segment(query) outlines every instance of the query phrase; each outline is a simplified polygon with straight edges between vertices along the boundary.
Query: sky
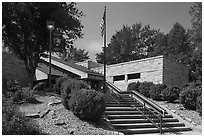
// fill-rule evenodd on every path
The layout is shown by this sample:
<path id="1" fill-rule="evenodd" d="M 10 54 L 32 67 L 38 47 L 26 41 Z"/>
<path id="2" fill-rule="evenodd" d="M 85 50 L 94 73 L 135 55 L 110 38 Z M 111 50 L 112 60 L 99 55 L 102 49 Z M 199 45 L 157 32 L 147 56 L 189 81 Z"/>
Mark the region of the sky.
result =
<path id="1" fill-rule="evenodd" d="M 94 62 L 96 57 L 95 54 L 102 52 L 103 42 L 103 38 L 101 38 L 101 34 L 100 23 L 101 23 L 104 10 L 105 5 L 107 10 L 106 9 L 107 31 L 107 44 L 109 43 L 112 36 L 118 30 L 122 29 L 122 26 L 125 25 L 131 26 L 137 22 L 141 22 L 143 25 L 150 25 L 152 29 L 160 29 L 160 32 L 168 33 L 173 27 L 176 22 L 180 23 L 185 29 L 191 28 L 191 17 L 189 14 L 190 6 L 193 4 L 189 2 L 77 2 L 76 7 L 84 13 L 86 16 L 81 18 L 81 22 L 84 27 L 82 31 L 84 33 L 84 37 L 74 42 L 74 46 L 78 48 L 84 49 L 89 52 L 89 56 Z"/>

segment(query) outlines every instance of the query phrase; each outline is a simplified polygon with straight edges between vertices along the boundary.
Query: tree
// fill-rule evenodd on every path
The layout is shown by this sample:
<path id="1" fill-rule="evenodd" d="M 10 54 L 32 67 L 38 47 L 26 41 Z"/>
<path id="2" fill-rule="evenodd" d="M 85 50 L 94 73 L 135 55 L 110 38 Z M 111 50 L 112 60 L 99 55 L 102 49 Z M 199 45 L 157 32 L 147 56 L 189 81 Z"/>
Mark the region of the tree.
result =
<path id="1" fill-rule="evenodd" d="M 191 19 L 192 24 L 192 28 L 190 34 L 191 32 L 191 41 L 194 46 L 195 50 L 202 51 L 202 3 L 200 2 L 196 2 L 198 3 L 193 3 L 193 6 L 192 4 L 190 11 L 189 9 L 189 13 L 192 17 L 192 21 Z"/>
<path id="2" fill-rule="evenodd" d="M 148 57 L 152 57 L 160 55 L 166 55 L 168 54 L 167 47 L 167 35 L 164 34 L 160 32 L 156 35 L 153 49 L 148 55 Z"/>
<path id="3" fill-rule="evenodd" d="M 150 26 L 151 25 L 142 26 L 142 23 L 135 23 L 137 24 L 133 24 L 131 27 L 123 25 L 123 28 L 115 33 L 112 37 L 111 40 L 106 49 L 106 56 L 107 64 L 112 64 L 130 61 L 147 57 L 148 53 L 153 50 L 154 41 L 155 37 L 158 32 L 158 30 L 151 29 Z M 102 52 L 97 54 L 96 55 L 96 59 L 98 63 L 102 63 L 104 60 L 104 56 L 103 58 L 104 53 Z"/>
<path id="4" fill-rule="evenodd" d="M 89 53 L 84 50 L 86 49 L 80 49 L 79 47 L 79 49 L 75 47 L 71 46 L 69 49 L 69 51 L 67 52 L 62 53 L 61 58 L 68 61 L 75 61 L 79 62 L 84 61 L 88 59 L 89 59 L 89 54 L 88 56 Z"/>
<path id="5" fill-rule="evenodd" d="M 173 27 L 168 34 L 167 39 L 167 45 L 168 51 L 169 53 L 174 55 L 178 57 L 176 58 L 179 58 L 178 55 L 183 54 L 187 54 L 187 53 L 190 49 L 189 45 L 188 36 L 186 32 L 186 31 L 181 24 L 177 23 L 175 23 Z"/>
<path id="6" fill-rule="evenodd" d="M 202 3 L 200 2 L 201 3 L 197 2 L 199 3 L 193 3 L 190 10 L 189 9 L 189 13 L 192 17 L 192 21 L 191 19 L 192 25 L 192 30 L 191 28 L 189 32 L 190 38 L 190 43 L 192 48 L 192 52 L 191 57 L 189 60 L 190 74 L 190 81 L 195 81 L 199 80 L 202 81 Z"/>
<path id="7" fill-rule="evenodd" d="M 182 62 L 187 64 L 187 58 L 189 58 L 191 52 L 191 48 L 189 44 L 189 36 L 187 32 L 180 23 L 175 23 L 173 27 L 168 34 L 158 33 L 155 39 L 155 44 L 152 51 L 149 54 L 149 56 L 154 56 L 161 55 L 175 57 L 173 58 L 179 62 Z"/>
<path id="8" fill-rule="evenodd" d="M 30 77 L 31 85 L 35 79 L 35 72 L 37 65 L 40 60 L 40 57 L 44 51 L 47 51 L 49 46 L 49 32 L 46 26 L 46 21 L 51 20 L 55 21 L 55 32 L 59 33 L 63 37 L 61 37 L 64 44 L 70 41 L 73 41 L 83 36 L 82 31 L 83 26 L 81 24 L 80 19 L 83 15 L 82 11 L 80 11 L 75 7 L 76 3 L 42 2 L 2 2 L 2 25 L 3 31 L 2 29 L 3 42 L 5 46 L 9 47 L 16 56 L 24 62 L 27 71 Z"/>

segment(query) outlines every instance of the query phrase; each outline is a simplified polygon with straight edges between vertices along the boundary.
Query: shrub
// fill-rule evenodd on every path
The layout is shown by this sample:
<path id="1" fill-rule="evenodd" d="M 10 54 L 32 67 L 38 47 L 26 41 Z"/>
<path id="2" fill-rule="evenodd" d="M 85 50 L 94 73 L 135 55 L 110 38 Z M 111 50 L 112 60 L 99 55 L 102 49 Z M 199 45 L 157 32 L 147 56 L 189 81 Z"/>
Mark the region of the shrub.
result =
<path id="1" fill-rule="evenodd" d="M 150 92 L 150 87 L 155 84 L 151 83 L 153 82 L 143 82 L 139 84 L 139 92 L 145 96 L 146 97 L 150 97 L 149 90 Z"/>
<path id="2" fill-rule="evenodd" d="M 7 89 L 8 91 L 9 89 L 9 91 L 14 93 L 15 92 L 21 89 L 21 86 L 19 86 L 19 82 L 16 80 L 7 80 L 7 87 L 6 85 Z"/>
<path id="3" fill-rule="evenodd" d="M 68 79 L 67 77 L 60 77 L 56 79 L 55 84 L 55 92 L 60 95 L 61 93 L 60 88 L 61 90 L 61 86 L 64 81 Z"/>
<path id="4" fill-rule="evenodd" d="M 196 107 L 196 111 L 201 115 L 202 115 L 202 92 L 201 94 L 197 96 L 197 102 L 195 103 L 197 103 Z M 201 89 L 200 90 L 201 92 Z"/>
<path id="5" fill-rule="evenodd" d="M 197 96 L 198 92 L 197 89 L 188 87 L 189 88 L 185 88 L 181 91 L 180 96 L 180 103 L 183 104 L 184 107 L 188 109 L 195 110 L 196 110 L 196 106 Z"/>
<path id="6" fill-rule="evenodd" d="M 140 83 L 139 81 L 137 82 L 129 83 L 127 89 L 128 90 L 132 90 L 139 91 L 139 87 Z"/>
<path id="7" fill-rule="evenodd" d="M 176 100 L 179 99 L 179 95 L 181 90 L 179 87 L 175 86 L 173 86 L 165 88 L 162 92 L 162 95 L 163 99 L 168 101 L 172 103 Z"/>
<path id="8" fill-rule="evenodd" d="M 71 93 L 71 98 L 69 102 L 69 106 L 71 111 L 79 118 L 81 119 L 90 121 L 95 122 L 99 121 L 104 113 L 105 109 L 105 104 L 103 98 L 103 93 L 97 92 L 99 91 L 83 89 L 82 90 L 78 90 L 74 92 Z"/>
<path id="9" fill-rule="evenodd" d="M 19 90 L 21 90 L 21 86 L 19 86 L 19 84 L 17 80 L 9 80 L 5 78 L 3 78 L 2 81 L 2 91 L 3 95 L 4 95 L 9 98 L 10 97 L 12 97 L 15 92 Z"/>
<path id="10" fill-rule="evenodd" d="M 151 99 L 161 101 L 162 99 L 162 95 L 161 94 L 163 90 L 167 87 L 165 84 L 154 84 L 156 85 L 152 85 L 150 88 L 150 92 L 148 93 L 150 93 L 150 97 Z"/>
<path id="11" fill-rule="evenodd" d="M 35 90 L 32 89 L 28 87 L 24 88 L 22 88 L 22 89 L 15 92 L 12 98 L 13 102 L 14 103 L 18 103 L 16 104 L 21 103 L 36 103 L 38 102 L 34 96 Z"/>
<path id="12" fill-rule="evenodd" d="M 5 135 L 32 135 L 43 134 L 32 122 L 31 120 L 26 117 L 21 113 L 18 110 L 17 106 L 11 103 L 13 102 L 7 98 L 6 99 L 3 95 L 2 100 L 2 134 Z"/>
<path id="13" fill-rule="evenodd" d="M 70 95 L 72 91 L 83 89 L 89 89 L 89 87 L 86 82 L 79 80 L 68 78 L 70 79 L 66 79 L 62 84 L 61 87 L 61 92 L 62 104 L 66 107 L 64 108 L 69 109 L 69 107 L 68 102 L 71 96 L 72 95 Z"/>

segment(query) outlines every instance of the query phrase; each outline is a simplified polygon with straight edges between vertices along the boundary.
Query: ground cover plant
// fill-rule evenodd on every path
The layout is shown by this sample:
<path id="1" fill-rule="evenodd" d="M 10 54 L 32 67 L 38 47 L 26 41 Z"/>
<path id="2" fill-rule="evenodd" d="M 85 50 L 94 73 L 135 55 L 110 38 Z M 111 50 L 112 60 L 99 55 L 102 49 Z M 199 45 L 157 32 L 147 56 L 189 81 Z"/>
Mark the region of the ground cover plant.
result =
<path id="1" fill-rule="evenodd" d="M 31 90 L 24 89 L 21 91 L 22 89 L 19 85 L 18 87 L 17 81 L 11 81 L 4 79 L 2 91 L 3 91 L 2 98 L 2 134 L 5 135 L 30 135 L 43 134 L 33 122 L 28 118 L 24 116 L 24 114 L 19 111 L 18 104 L 21 101 L 33 102 L 34 97 L 29 94 L 29 92 L 26 96 L 27 91 Z"/>

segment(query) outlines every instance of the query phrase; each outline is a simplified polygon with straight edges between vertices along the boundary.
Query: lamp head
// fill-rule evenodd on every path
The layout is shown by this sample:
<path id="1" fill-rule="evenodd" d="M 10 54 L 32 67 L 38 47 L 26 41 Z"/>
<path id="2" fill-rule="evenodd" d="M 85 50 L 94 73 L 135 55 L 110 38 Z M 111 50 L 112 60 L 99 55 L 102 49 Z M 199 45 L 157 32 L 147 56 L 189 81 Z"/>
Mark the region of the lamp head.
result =
<path id="1" fill-rule="evenodd" d="M 49 30 L 51 31 L 54 30 L 55 26 L 55 22 L 53 21 L 48 21 L 46 22 L 47 24 L 48 31 Z"/>

